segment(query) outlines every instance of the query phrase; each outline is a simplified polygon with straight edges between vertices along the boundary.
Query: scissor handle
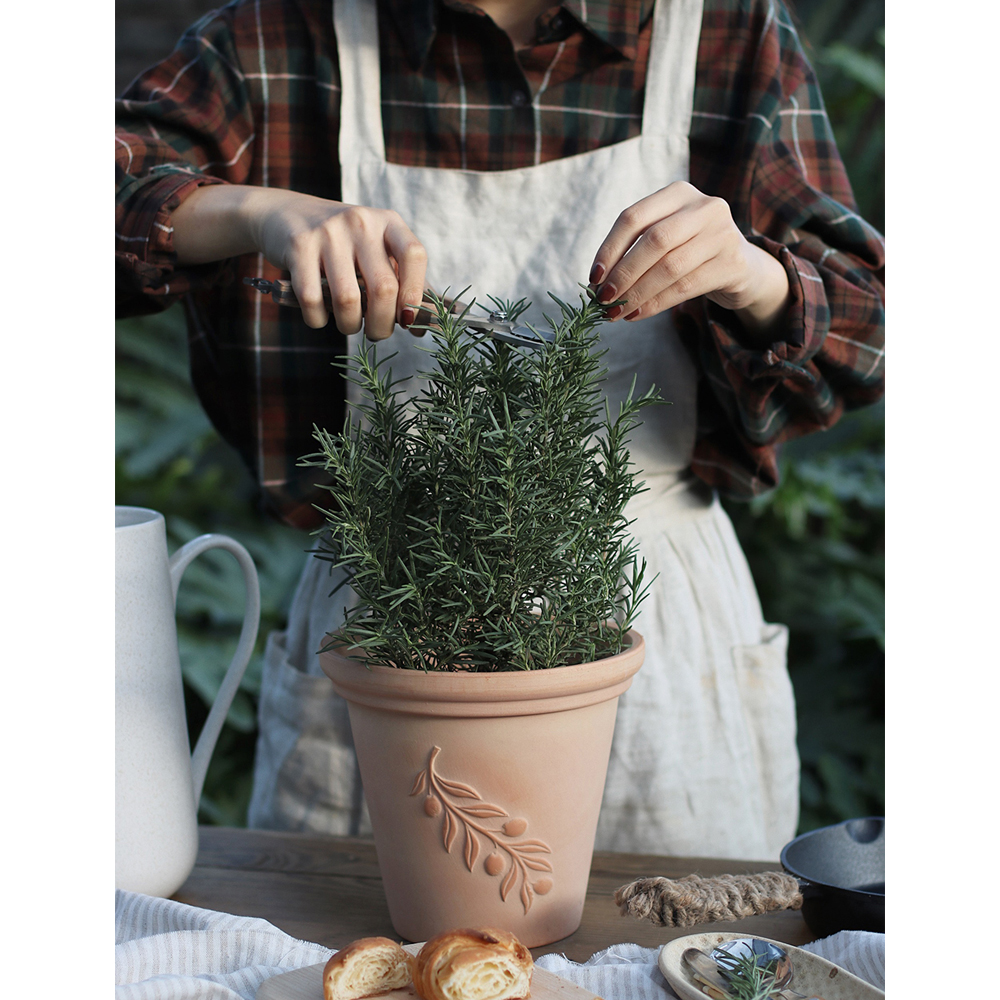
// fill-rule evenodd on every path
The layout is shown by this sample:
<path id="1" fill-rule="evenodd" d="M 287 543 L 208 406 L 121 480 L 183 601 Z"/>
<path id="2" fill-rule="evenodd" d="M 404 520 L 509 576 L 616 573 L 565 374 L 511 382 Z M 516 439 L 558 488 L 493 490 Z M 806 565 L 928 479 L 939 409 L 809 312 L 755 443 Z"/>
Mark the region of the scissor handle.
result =
<path id="1" fill-rule="evenodd" d="M 284 279 L 269 280 L 246 277 L 244 283 L 252 286 L 264 294 L 270 293 L 273 301 L 277 304 L 294 308 L 301 308 L 290 280 Z M 429 288 L 425 290 L 425 296 L 411 326 L 431 325 L 436 319 L 436 309 L 427 296 L 428 292 L 434 292 Z M 442 300 L 452 313 L 459 314 L 466 309 L 466 304 L 443 296 Z M 326 278 L 321 278 L 321 285 L 326 306 L 332 311 L 332 299 L 330 287 Z M 364 279 L 358 275 L 357 279 L 361 294 L 361 303 L 362 313 L 367 312 L 367 294 Z"/>

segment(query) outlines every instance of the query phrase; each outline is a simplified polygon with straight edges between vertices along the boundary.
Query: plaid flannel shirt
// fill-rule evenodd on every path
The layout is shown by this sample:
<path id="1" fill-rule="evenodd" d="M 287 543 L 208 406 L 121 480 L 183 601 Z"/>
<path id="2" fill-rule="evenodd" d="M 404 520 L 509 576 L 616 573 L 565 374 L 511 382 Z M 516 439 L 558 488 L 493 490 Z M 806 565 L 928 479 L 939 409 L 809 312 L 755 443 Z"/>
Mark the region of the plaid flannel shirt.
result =
<path id="1" fill-rule="evenodd" d="M 235 0 L 189 28 L 169 57 L 140 76 L 119 100 L 116 139 L 116 250 L 118 315 L 157 311 L 183 297 L 188 321 L 193 384 L 212 422 L 254 473 L 272 510 L 291 524 L 309 528 L 318 524 L 316 470 L 296 467 L 299 457 L 315 450 L 312 425 L 339 429 L 344 418 L 344 378 L 331 363 L 344 353 L 345 338 L 333 327 L 310 330 L 296 310 L 277 306 L 242 283 L 243 276 L 285 277 L 257 254 L 199 267 L 178 267 L 172 245 L 171 211 L 199 185 L 224 182 L 283 187 L 339 201 L 339 78 L 330 0 Z M 833 424 L 844 410 L 879 400 L 884 386 L 884 241 L 859 217 L 815 78 L 781 0 L 705 0 L 691 131 L 691 182 L 703 192 L 725 198 L 742 233 L 780 260 L 788 275 L 792 298 L 780 339 L 763 349 L 748 346 L 735 315 L 700 298 L 676 308 L 680 330 L 699 362 L 698 425 L 692 470 L 728 495 L 750 497 L 776 485 L 778 443 Z M 639 133 L 651 28 L 652 0 L 568 0 L 539 17 L 536 45 L 516 54 L 506 35 L 475 7 L 452 0 L 379 0 L 383 117 L 387 158 L 400 164 L 476 170 L 515 169 L 622 141 Z"/>

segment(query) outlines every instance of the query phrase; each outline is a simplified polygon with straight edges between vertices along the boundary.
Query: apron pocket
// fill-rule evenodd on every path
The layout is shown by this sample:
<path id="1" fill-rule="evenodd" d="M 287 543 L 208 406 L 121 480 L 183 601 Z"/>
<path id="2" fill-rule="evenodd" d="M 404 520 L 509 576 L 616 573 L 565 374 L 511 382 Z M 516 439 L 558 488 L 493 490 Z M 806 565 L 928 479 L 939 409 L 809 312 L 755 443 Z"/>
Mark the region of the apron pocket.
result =
<path id="1" fill-rule="evenodd" d="M 764 623 L 760 643 L 734 646 L 732 652 L 736 674 L 760 782 L 768 856 L 765 860 L 778 857 L 783 846 L 794 837 L 798 819 L 799 779 L 799 759 L 796 744 L 796 725 L 794 695 L 787 669 L 788 628 L 784 625 Z"/>
<path id="2" fill-rule="evenodd" d="M 248 814 L 249 827 L 338 835 L 365 835 L 371 832 L 364 802 L 346 702 L 335 691 L 328 677 L 306 674 L 294 666 L 287 653 L 287 632 L 271 632 L 266 645 L 259 708 L 259 733 L 255 757 L 253 789 Z"/>

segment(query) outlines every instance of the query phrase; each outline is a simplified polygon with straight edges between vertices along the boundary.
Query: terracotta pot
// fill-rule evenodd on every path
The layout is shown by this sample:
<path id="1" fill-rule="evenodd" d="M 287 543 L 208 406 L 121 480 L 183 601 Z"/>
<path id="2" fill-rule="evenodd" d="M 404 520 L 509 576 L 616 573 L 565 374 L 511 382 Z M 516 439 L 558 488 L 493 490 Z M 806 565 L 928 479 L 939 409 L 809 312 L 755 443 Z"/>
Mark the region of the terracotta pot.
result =
<path id="1" fill-rule="evenodd" d="M 486 674 L 428 673 L 363 664 L 333 652 L 321 654 L 321 666 L 347 704 L 391 919 L 398 934 L 409 941 L 423 941 L 442 931 L 460 926 L 496 926 L 512 931 L 528 948 L 550 943 L 575 932 L 581 921 L 619 696 L 629 686 L 645 655 L 641 635 L 630 631 L 631 644 L 623 653 L 595 662 L 545 670 Z"/>

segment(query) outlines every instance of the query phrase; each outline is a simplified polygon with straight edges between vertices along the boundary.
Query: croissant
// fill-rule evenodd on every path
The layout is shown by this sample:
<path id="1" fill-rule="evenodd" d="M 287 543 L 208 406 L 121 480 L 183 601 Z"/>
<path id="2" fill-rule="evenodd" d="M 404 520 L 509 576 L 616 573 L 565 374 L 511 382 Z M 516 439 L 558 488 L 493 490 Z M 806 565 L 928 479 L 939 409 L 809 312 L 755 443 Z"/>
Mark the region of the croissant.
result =
<path id="1" fill-rule="evenodd" d="M 422 1000 L 522 1000 L 529 997 L 533 963 L 529 950 L 509 932 L 491 928 L 454 930 L 442 933 L 431 939 L 422 947 L 413 964 L 413 986 Z"/>
<path id="2" fill-rule="evenodd" d="M 323 977 L 324 1000 L 354 1000 L 386 993 L 410 984 L 413 960 L 398 943 L 384 937 L 370 937 L 356 940 L 333 955 L 326 964 Z"/>

